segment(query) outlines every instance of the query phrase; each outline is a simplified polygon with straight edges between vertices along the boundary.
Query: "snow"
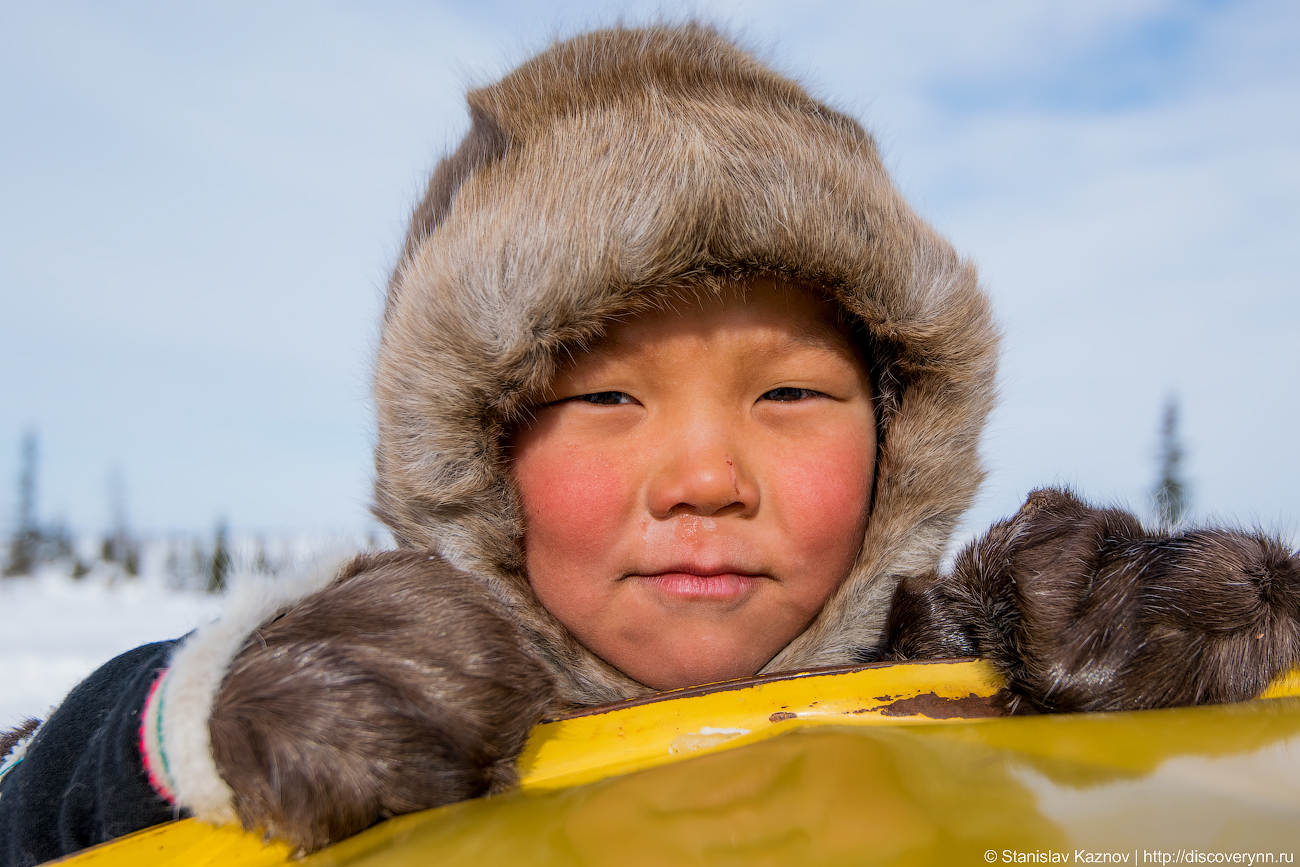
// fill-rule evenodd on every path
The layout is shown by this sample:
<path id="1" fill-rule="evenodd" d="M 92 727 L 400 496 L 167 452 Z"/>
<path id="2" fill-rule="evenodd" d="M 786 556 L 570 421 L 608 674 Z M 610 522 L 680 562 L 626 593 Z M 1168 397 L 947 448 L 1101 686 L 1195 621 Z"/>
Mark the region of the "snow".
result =
<path id="1" fill-rule="evenodd" d="M 95 572 L 77 581 L 53 569 L 34 577 L 0 579 L 0 730 L 11 728 L 29 715 L 44 719 L 50 706 L 59 703 L 70 689 L 107 660 L 144 643 L 178 637 L 217 615 L 221 597 L 169 588 L 147 578 L 131 579 L 108 573 Z"/>
<path id="2" fill-rule="evenodd" d="M 141 644 L 181 637 L 201 624 L 215 619 L 222 608 L 222 596 L 204 593 L 211 553 L 201 540 L 179 537 L 145 540 L 140 547 L 140 577 L 128 577 L 119 565 L 90 559 L 94 545 L 83 539 L 77 547 L 82 563 L 89 563 L 89 573 L 78 579 L 71 578 L 72 563 L 66 560 L 43 564 L 32 577 L 0 577 L 0 732 L 11 728 L 30 716 L 43 719 L 75 685 L 108 660 Z M 227 540 L 231 567 L 227 581 L 234 585 L 251 575 L 289 575 L 327 559 L 334 560 L 375 544 L 373 539 L 336 535 L 277 537 L 237 536 Z"/>

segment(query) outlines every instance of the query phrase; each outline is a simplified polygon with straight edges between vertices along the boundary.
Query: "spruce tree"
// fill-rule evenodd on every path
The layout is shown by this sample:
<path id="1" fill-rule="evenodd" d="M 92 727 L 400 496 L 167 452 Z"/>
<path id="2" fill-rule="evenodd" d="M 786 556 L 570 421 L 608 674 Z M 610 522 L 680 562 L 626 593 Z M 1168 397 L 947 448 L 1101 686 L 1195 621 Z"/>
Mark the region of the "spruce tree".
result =
<path id="1" fill-rule="evenodd" d="M 38 561 L 42 539 L 36 516 L 37 461 L 38 455 L 37 436 L 35 431 L 27 431 L 22 440 L 19 478 L 18 483 L 18 510 L 17 521 L 9 545 L 8 559 L 4 572 L 5 576 L 29 575 Z"/>
<path id="2" fill-rule="evenodd" d="M 124 573 L 130 577 L 137 577 L 139 573 L 140 544 L 130 532 L 127 519 L 125 488 L 120 470 L 115 468 L 110 473 L 108 482 L 109 502 L 113 525 L 111 532 L 103 541 L 101 548 L 102 558 L 105 562 L 120 564 Z"/>
<path id="3" fill-rule="evenodd" d="M 1153 496 L 1157 518 L 1162 529 L 1172 532 L 1182 524 L 1190 505 L 1189 495 L 1182 471 L 1184 453 L 1178 432 L 1178 400 L 1171 397 L 1166 403 L 1163 422 L 1161 430 L 1159 475 Z"/>
<path id="4" fill-rule="evenodd" d="M 224 520 L 217 525 L 212 556 L 209 562 L 207 592 L 213 594 L 218 594 L 224 592 L 231 563 L 226 540 L 227 529 Z"/>

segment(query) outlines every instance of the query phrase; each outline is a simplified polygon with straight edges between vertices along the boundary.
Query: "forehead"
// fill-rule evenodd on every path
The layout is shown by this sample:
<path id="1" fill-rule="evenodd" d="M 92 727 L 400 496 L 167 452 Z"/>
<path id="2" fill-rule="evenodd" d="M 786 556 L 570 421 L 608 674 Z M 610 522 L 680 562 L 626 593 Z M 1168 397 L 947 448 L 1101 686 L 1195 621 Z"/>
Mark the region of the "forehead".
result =
<path id="1" fill-rule="evenodd" d="M 759 278 L 726 285 L 715 291 L 701 291 L 672 299 L 661 308 L 629 315 L 610 326 L 602 339 L 578 355 L 611 360 L 670 349 L 670 345 L 684 341 L 748 343 L 755 352 L 807 349 L 826 351 L 846 357 L 864 368 L 862 356 L 850 336 L 850 330 L 839 307 L 810 286 L 767 278 Z"/>

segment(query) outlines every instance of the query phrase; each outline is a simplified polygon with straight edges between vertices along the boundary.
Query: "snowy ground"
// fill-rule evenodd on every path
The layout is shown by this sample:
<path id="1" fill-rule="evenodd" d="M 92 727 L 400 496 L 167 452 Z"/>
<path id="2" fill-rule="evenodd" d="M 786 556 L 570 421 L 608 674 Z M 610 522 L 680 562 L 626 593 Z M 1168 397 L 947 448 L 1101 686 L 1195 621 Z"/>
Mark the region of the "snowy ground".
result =
<path id="1" fill-rule="evenodd" d="M 0 731 L 9 728 L 30 715 L 43 719 L 51 705 L 59 703 L 69 690 L 100 665 L 119 654 L 144 643 L 179 637 L 218 615 L 223 599 L 191 588 L 204 586 L 205 580 L 184 562 L 177 568 L 175 551 L 189 549 L 169 539 L 144 544 L 140 578 L 128 578 L 114 565 L 95 562 L 87 576 L 72 580 L 68 563 L 47 564 L 34 577 L 0 578 Z M 266 545 L 258 539 L 232 540 L 233 584 L 253 572 L 286 574 L 308 566 L 319 558 L 335 559 L 367 545 L 370 540 L 333 537 L 278 540 Z"/>
<path id="2" fill-rule="evenodd" d="M 29 715 L 43 718 L 49 706 L 60 701 L 68 691 L 103 662 L 140 644 L 180 636 L 217 614 L 221 598 L 191 591 L 172 590 L 146 579 L 108 581 L 107 575 L 93 574 L 78 581 L 53 571 L 32 578 L 7 578 L 0 581 L 0 727 L 7 729 Z"/>

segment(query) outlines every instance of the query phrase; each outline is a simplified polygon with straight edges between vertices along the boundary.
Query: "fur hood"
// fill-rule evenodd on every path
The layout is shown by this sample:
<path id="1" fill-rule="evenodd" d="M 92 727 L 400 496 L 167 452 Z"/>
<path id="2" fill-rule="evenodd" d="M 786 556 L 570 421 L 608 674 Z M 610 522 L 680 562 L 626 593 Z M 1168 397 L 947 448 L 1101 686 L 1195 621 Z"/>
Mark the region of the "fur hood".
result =
<path id="1" fill-rule="evenodd" d="M 730 279 L 769 274 L 823 287 L 860 327 L 873 380 L 880 437 L 872 512 L 856 567 L 809 628 L 768 663 L 763 672 L 852 662 L 856 652 L 877 643 L 898 580 L 934 569 L 982 478 L 977 451 L 982 427 L 993 400 L 998 335 L 973 267 L 912 212 L 888 178 L 872 139 L 855 121 L 829 108 L 706 26 L 600 30 L 554 46 L 495 83 L 468 93 L 472 127 L 456 151 L 438 166 L 415 213 L 389 287 L 374 381 L 379 423 L 375 511 L 403 545 L 437 550 L 507 605 L 556 676 L 563 698 L 574 704 L 601 704 L 650 691 L 588 652 L 535 599 L 523 571 L 520 512 L 504 446 L 507 434 L 547 386 L 565 349 L 592 343 L 615 317 L 660 304 L 670 294 L 715 290 Z"/>

